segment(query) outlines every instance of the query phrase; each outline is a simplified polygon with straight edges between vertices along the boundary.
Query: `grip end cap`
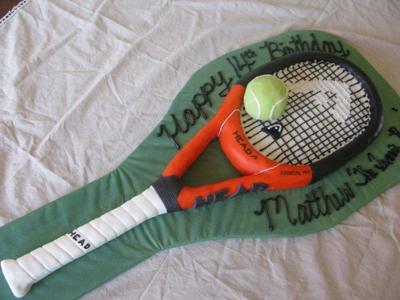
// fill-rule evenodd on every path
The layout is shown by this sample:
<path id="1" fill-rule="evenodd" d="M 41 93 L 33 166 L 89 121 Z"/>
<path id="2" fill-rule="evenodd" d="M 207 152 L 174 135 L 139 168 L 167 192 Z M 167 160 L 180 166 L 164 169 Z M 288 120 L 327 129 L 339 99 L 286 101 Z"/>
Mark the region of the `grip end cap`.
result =
<path id="1" fill-rule="evenodd" d="M 1 268 L 4 276 L 14 296 L 19 298 L 25 296 L 29 291 L 33 283 L 33 279 L 20 267 L 16 260 L 10 259 L 6 259 L 1 262 Z"/>

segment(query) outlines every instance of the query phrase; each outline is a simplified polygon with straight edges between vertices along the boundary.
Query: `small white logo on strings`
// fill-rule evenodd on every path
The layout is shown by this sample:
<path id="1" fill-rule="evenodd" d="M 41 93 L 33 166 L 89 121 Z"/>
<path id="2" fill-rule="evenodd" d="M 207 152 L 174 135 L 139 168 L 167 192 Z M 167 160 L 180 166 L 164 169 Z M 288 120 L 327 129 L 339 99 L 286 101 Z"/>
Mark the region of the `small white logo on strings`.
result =
<path id="1" fill-rule="evenodd" d="M 312 99 L 321 105 L 321 114 L 324 110 L 328 110 L 331 114 L 338 122 L 342 123 L 346 121 L 350 114 L 351 92 L 350 87 L 346 83 L 333 80 L 313 80 L 309 81 L 301 80 L 295 83 L 286 82 L 289 90 L 294 93 L 301 93 L 305 94 L 311 92 L 315 93 L 311 99 Z"/>

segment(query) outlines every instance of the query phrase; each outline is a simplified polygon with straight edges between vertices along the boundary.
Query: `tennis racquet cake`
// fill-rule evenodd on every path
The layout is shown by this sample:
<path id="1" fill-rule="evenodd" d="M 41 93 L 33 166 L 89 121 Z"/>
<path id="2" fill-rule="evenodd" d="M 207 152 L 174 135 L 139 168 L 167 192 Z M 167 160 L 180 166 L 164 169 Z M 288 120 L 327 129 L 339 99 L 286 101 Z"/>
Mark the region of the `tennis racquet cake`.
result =
<path id="1" fill-rule="evenodd" d="M 121 235 L 146 220 L 162 214 L 198 207 L 227 199 L 246 192 L 266 190 L 289 189 L 303 187 L 319 180 L 331 172 L 339 168 L 360 152 L 376 138 L 382 128 L 383 120 L 381 102 L 373 84 L 358 67 L 346 60 L 333 55 L 316 52 L 289 55 L 266 64 L 242 77 L 230 90 L 213 118 L 181 149 L 165 168 L 159 179 L 143 192 L 125 203 L 58 238 L 16 259 L 6 259 L 1 262 L 2 271 L 14 295 L 18 297 L 24 296 L 34 284 L 58 269 Z M 288 86 L 288 106 L 282 117 L 273 121 L 262 121 L 254 119 L 247 114 L 243 107 L 243 97 L 247 84 L 254 78 L 264 74 L 274 74 Z M 180 179 L 213 139 L 219 139 L 222 150 L 229 161 L 243 176 L 222 181 L 195 187 L 182 185 Z"/>

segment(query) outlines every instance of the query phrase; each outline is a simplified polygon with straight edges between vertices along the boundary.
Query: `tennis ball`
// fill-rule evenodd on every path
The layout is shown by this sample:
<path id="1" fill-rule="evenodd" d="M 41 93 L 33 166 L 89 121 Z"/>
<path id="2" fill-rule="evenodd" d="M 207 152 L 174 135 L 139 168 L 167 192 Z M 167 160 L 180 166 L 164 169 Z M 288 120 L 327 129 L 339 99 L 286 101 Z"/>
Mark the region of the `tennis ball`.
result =
<path id="1" fill-rule="evenodd" d="M 245 109 L 249 115 L 256 119 L 263 120 L 274 120 L 278 118 L 283 114 L 287 104 L 287 88 L 283 81 L 272 75 L 261 75 L 250 81 L 247 85 L 244 96 L 244 103 Z"/>

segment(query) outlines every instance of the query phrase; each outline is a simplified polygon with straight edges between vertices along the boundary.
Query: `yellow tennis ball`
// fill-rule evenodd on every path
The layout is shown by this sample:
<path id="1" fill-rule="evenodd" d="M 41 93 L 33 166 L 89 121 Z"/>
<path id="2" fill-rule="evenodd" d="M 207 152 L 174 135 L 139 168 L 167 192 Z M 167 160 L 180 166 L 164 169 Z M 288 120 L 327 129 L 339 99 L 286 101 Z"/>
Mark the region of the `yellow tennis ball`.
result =
<path id="1" fill-rule="evenodd" d="M 287 88 L 283 81 L 272 75 L 261 75 L 250 81 L 247 85 L 244 96 L 244 103 L 245 109 L 249 115 L 256 119 L 263 120 L 274 120 L 278 118 L 283 114 L 287 104 Z"/>

